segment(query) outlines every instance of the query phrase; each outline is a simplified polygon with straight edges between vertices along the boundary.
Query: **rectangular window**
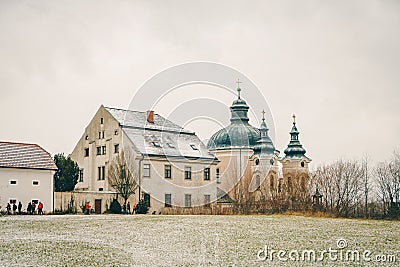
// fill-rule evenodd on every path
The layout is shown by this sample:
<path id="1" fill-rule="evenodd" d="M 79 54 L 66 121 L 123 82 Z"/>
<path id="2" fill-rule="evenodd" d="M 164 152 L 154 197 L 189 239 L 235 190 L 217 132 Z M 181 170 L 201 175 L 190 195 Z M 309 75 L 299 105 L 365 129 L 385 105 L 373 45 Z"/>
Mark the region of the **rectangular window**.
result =
<path id="1" fill-rule="evenodd" d="M 191 194 L 185 194 L 185 207 L 191 207 Z"/>
<path id="2" fill-rule="evenodd" d="M 37 204 L 40 202 L 38 201 L 40 200 L 34 199 L 30 202 Z"/>
<path id="3" fill-rule="evenodd" d="M 185 179 L 191 179 L 191 167 L 185 167 Z"/>
<path id="4" fill-rule="evenodd" d="M 150 164 L 144 164 L 143 169 L 143 176 L 146 177 L 150 177 Z"/>
<path id="5" fill-rule="evenodd" d="M 106 153 L 106 146 L 102 146 L 102 154 L 105 155 Z"/>
<path id="6" fill-rule="evenodd" d="M 99 191 L 103 191 L 104 189 L 103 188 L 99 188 Z"/>
<path id="7" fill-rule="evenodd" d="M 83 182 L 83 169 L 80 169 L 79 172 L 79 182 Z"/>
<path id="8" fill-rule="evenodd" d="M 165 165 L 165 178 L 171 178 L 171 165 Z"/>
<path id="9" fill-rule="evenodd" d="M 205 207 L 210 207 L 211 200 L 211 196 L 209 194 L 205 194 L 207 195 L 204 195 L 204 203 Z"/>
<path id="10" fill-rule="evenodd" d="M 205 168 L 204 171 L 204 180 L 210 180 L 210 168 Z"/>
<path id="11" fill-rule="evenodd" d="M 218 167 L 216 170 L 216 180 L 217 184 L 220 184 L 221 183 L 220 178 L 220 170 Z"/>
<path id="12" fill-rule="evenodd" d="M 102 170 L 100 166 L 98 168 L 98 180 L 103 180 L 101 179 L 102 177 Z"/>
<path id="13" fill-rule="evenodd" d="M 10 180 L 10 185 L 17 185 L 17 180 Z"/>
<path id="14" fill-rule="evenodd" d="M 114 153 L 119 153 L 119 144 L 115 144 L 114 147 Z"/>
<path id="15" fill-rule="evenodd" d="M 98 180 L 105 180 L 105 166 L 99 166 L 98 169 Z"/>
<path id="16" fill-rule="evenodd" d="M 84 151 L 84 156 L 87 157 L 89 156 L 89 148 L 85 148 Z"/>
<path id="17" fill-rule="evenodd" d="M 171 194 L 165 194 L 165 207 L 169 207 L 173 206 L 171 204 L 171 197 L 172 199 Z"/>
<path id="18" fill-rule="evenodd" d="M 99 131 L 99 139 L 104 139 L 105 135 L 104 131 Z"/>
<path id="19" fill-rule="evenodd" d="M 101 131 L 99 131 L 98 135 L 99 133 L 99 139 L 101 139 L 102 133 L 101 135 Z"/>
<path id="20" fill-rule="evenodd" d="M 100 146 L 95 149 L 97 149 L 97 153 L 95 154 L 100 155 L 101 155 L 101 147 Z"/>
<path id="21" fill-rule="evenodd" d="M 9 202 L 11 204 L 16 204 L 16 199 L 10 199 Z"/>
<path id="22" fill-rule="evenodd" d="M 35 180 L 33 180 L 32 183 L 32 185 L 37 186 L 39 185 L 39 181 Z"/>
<path id="23" fill-rule="evenodd" d="M 100 121 L 101 124 L 105 123 L 104 122 L 104 118 L 101 118 Z"/>

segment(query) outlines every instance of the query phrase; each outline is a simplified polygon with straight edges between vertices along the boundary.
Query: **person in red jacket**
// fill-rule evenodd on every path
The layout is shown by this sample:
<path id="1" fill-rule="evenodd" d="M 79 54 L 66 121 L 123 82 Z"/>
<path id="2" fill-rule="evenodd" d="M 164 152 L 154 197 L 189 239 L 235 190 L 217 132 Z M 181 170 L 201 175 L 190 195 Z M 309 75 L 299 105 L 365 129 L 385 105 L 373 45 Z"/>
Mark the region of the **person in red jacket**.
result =
<path id="1" fill-rule="evenodd" d="M 86 210 L 86 214 L 89 215 L 90 215 L 90 209 L 91 207 L 89 202 L 86 202 L 85 208 Z"/>
<path id="2" fill-rule="evenodd" d="M 41 202 L 39 202 L 38 207 L 38 213 L 39 215 L 43 215 L 43 203 Z"/>

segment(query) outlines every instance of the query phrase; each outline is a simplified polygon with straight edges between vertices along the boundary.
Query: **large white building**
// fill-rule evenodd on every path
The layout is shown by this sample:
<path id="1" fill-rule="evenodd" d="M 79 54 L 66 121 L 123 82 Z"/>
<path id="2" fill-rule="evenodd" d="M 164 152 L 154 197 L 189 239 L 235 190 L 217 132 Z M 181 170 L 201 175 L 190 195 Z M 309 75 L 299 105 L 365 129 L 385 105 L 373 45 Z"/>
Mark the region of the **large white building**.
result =
<path id="1" fill-rule="evenodd" d="M 12 204 L 21 202 L 23 206 L 23 210 L 26 210 L 27 205 L 30 201 L 36 203 L 42 202 L 44 205 L 43 211 L 48 212 L 53 211 L 53 176 L 57 168 L 50 154 L 37 144 L 31 144 L 8 142 L 0 142 L 0 205 L 4 209 L 8 202 Z"/>
<path id="2" fill-rule="evenodd" d="M 70 158 L 79 164 L 80 171 L 79 180 L 75 188 L 75 197 L 80 196 L 80 203 L 84 194 L 85 200 L 92 203 L 97 213 L 104 212 L 111 200 L 116 195 L 114 190 L 107 181 L 108 169 L 115 156 L 123 150 L 131 155 L 134 167 L 140 177 L 140 186 L 134 196 L 130 199 L 131 205 L 138 203 L 139 197 L 150 203 L 150 212 L 162 212 L 164 208 L 177 207 L 208 207 L 210 203 L 216 201 L 217 193 L 216 179 L 217 175 L 216 168 L 217 160 L 208 150 L 195 133 L 187 130 L 151 111 L 145 112 L 126 110 L 101 106 L 85 130 L 73 151 Z"/>

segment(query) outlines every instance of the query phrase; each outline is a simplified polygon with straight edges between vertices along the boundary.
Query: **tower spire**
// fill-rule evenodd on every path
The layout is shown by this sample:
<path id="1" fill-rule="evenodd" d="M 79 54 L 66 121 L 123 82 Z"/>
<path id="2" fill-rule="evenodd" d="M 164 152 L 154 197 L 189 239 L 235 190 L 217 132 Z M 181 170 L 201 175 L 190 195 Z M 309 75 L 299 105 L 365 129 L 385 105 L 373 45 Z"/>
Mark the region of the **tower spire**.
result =
<path id="1" fill-rule="evenodd" d="M 290 141 L 287 147 L 284 152 L 286 155 L 286 157 L 295 158 L 300 158 L 305 157 L 306 150 L 303 148 L 299 140 L 299 132 L 296 125 L 296 118 L 295 114 L 292 115 L 293 121 L 293 125 L 290 132 L 290 137 L 291 135 Z"/>

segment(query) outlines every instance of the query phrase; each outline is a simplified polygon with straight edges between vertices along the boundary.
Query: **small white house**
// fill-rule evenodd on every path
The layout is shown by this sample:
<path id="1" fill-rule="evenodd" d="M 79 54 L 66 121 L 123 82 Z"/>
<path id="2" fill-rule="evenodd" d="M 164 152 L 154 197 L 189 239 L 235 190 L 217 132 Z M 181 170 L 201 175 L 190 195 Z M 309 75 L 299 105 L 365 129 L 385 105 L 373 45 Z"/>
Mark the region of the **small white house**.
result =
<path id="1" fill-rule="evenodd" d="M 21 202 L 23 206 L 22 210 L 26 211 L 27 206 L 29 202 L 33 202 L 37 203 L 41 202 L 44 204 L 43 211 L 48 212 L 53 211 L 53 176 L 57 168 L 50 154 L 37 144 L 32 144 L 9 142 L 0 142 L 0 205 L 4 211 L 8 202 L 11 204 Z"/>

